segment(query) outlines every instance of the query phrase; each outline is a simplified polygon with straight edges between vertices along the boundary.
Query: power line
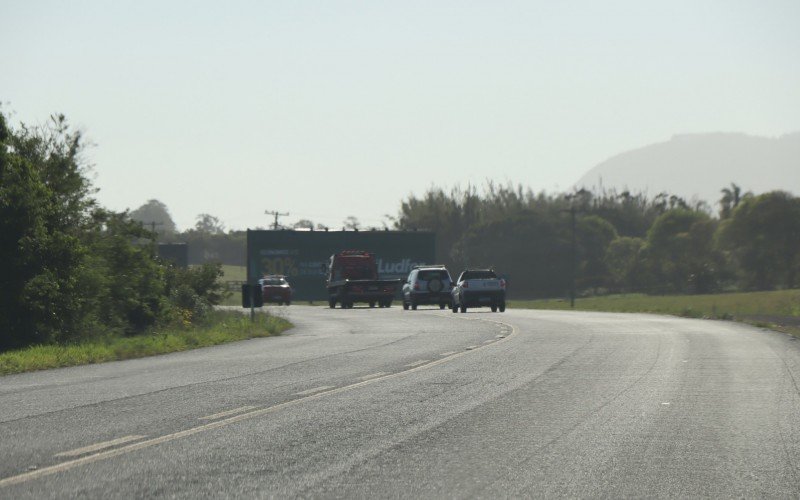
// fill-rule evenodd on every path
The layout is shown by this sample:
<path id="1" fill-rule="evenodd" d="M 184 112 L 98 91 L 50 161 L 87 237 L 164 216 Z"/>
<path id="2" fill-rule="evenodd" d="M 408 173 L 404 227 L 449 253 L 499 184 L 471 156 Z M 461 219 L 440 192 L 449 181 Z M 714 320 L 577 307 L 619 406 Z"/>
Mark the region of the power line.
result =
<path id="1" fill-rule="evenodd" d="M 278 220 L 279 216 L 286 216 L 291 215 L 287 212 L 285 213 L 281 213 L 277 211 L 265 211 L 264 213 L 268 215 L 273 215 L 274 217 L 273 229 L 276 230 L 279 228 Z"/>

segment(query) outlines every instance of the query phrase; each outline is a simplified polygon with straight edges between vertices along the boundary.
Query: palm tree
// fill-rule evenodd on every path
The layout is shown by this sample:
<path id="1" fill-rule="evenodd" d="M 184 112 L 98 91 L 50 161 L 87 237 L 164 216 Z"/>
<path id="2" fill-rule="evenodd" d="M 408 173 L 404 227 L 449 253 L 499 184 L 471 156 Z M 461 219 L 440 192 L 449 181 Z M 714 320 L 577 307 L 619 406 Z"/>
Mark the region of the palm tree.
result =
<path id="1" fill-rule="evenodd" d="M 720 191 L 723 195 L 719 202 L 720 208 L 720 218 L 725 219 L 729 218 L 733 211 L 740 203 L 744 199 L 752 196 L 752 192 L 749 191 L 743 194 L 740 187 L 734 183 L 731 183 L 730 188 L 724 188 Z"/>

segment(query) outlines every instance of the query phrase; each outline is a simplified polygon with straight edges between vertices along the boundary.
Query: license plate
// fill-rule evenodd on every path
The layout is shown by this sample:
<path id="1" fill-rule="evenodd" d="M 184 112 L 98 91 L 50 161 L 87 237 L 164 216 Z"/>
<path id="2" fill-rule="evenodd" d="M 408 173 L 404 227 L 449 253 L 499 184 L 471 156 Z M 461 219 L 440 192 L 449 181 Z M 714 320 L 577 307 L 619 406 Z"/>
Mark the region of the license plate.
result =
<path id="1" fill-rule="evenodd" d="M 273 299 L 280 299 L 278 300 L 282 299 L 282 296 L 280 295 L 275 295 L 274 294 Z"/>
<path id="2" fill-rule="evenodd" d="M 488 302 L 492 299 L 489 297 L 480 297 L 480 302 Z"/>

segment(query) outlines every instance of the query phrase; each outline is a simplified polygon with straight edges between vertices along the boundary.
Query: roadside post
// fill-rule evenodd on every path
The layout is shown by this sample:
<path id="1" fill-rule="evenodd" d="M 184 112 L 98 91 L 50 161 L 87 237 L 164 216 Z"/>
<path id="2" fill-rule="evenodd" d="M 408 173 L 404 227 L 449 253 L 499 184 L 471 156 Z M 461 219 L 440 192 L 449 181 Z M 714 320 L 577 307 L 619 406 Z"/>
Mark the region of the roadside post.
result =
<path id="1" fill-rule="evenodd" d="M 242 308 L 250 308 L 250 314 L 251 322 L 254 322 L 255 316 L 255 308 L 263 307 L 263 296 L 261 291 L 261 287 L 257 284 L 243 284 L 241 289 L 242 291 Z"/>

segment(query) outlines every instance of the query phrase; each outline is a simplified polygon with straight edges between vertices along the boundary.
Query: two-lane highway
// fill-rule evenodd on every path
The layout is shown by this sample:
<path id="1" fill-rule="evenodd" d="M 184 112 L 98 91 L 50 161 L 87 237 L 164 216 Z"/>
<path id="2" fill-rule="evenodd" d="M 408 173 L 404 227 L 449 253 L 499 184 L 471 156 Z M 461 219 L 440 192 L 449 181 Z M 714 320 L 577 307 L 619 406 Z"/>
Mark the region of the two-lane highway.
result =
<path id="1" fill-rule="evenodd" d="M 285 335 L 152 358 L 0 377 L 0 498 L 84 496 L 402 496 L 800 496 L 800 343 L 780 334 L 731 323 L 636 315 L 508 310 L 504 315 L 485 312 L 458 314 L 431 309 L 335 309 L 295 306 L 282 309 L 297 326 Z"/>

